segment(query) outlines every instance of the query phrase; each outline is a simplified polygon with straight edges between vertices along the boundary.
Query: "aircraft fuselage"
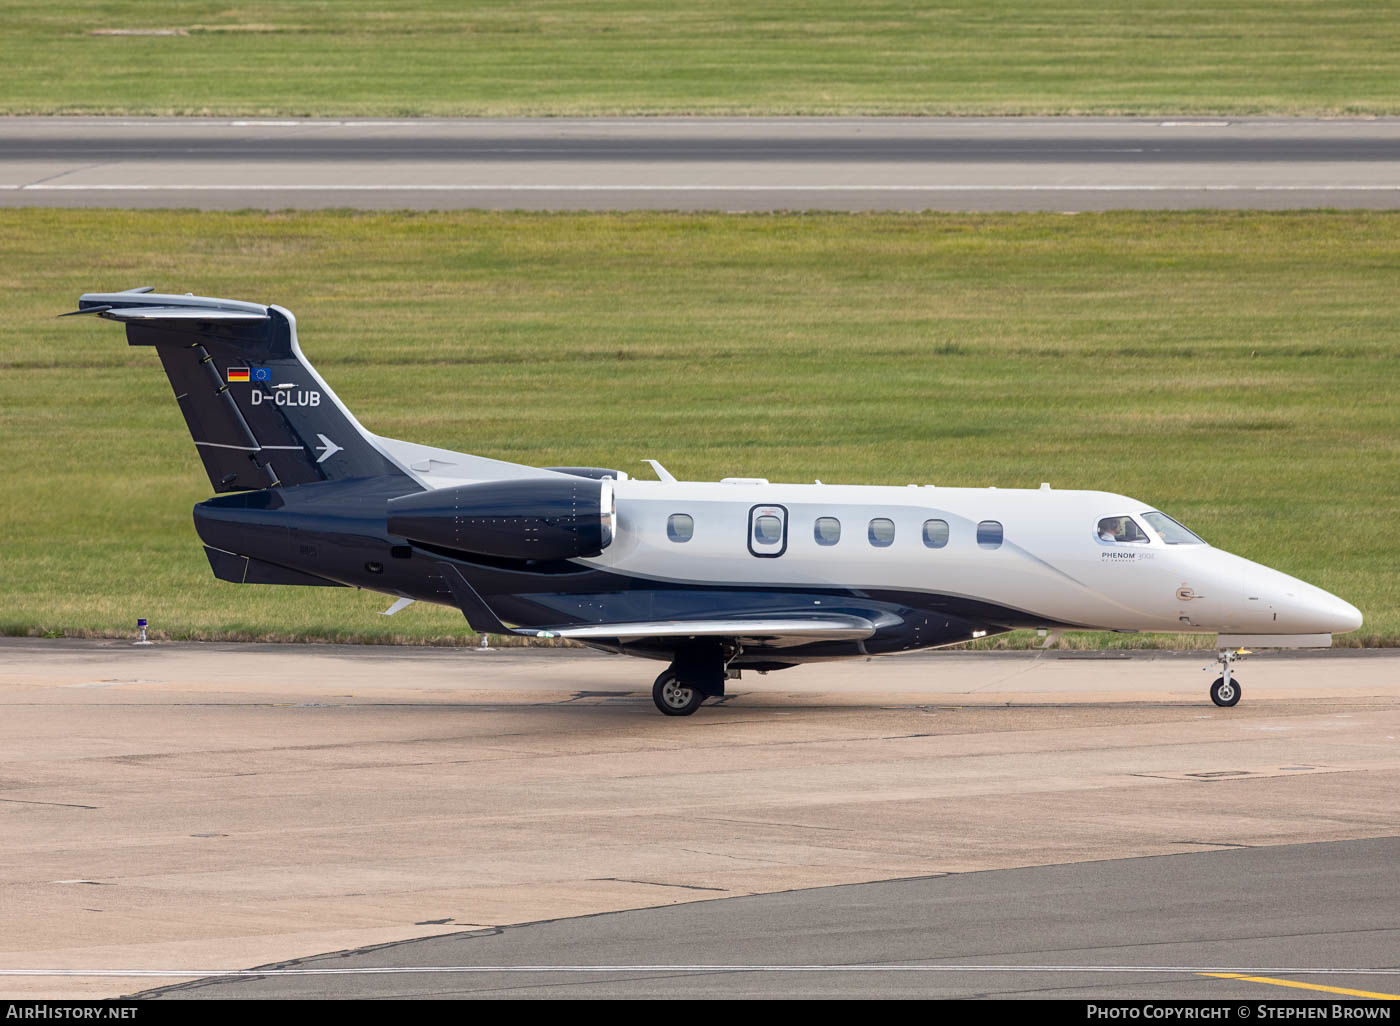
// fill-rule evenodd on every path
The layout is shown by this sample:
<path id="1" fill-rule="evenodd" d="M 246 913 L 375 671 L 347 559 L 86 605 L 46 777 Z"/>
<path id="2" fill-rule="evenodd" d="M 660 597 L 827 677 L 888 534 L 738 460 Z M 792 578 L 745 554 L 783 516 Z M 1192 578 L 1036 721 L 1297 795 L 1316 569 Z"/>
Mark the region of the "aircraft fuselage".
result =
<path id="1" fill-rule="evenodd" d="M 196 507 L 196 524 L 206 545 L 323 580 L 418 600 L 454 604 L 438 569 L 443 561 L 453 562 L 503 619 L 527 627 L 786 613 L 851 613 L 868 617 L 879 630 L 867 640 L 748 645 L 733 665 L 784 664 L 946 645 L 1019 628 L 1289 635 L 1323 634 L 1356 629 L 1361 616 L 1351 605 L 1309 584 L 1206 544 L 1168 544 L 1142 517 L 1152 506 L 1114 493 L 1074 490 L 616 481 L 616 537 L 594 557 L 565 560 L 497 560 L 393 536 L 386 530 L 386 501 L 403 491 L 402 483 L 373 479 L 323 483 L 216 498 Z M 1106 541 L 1095 532 L 1101 519 L 1130 517 L 1143 537 L 1135 542 Z M 670 648 L 640 641 L 602 646 L 666 658 Z M 756 534 L 765 515 L 779 522 L 773 542 Z"/>

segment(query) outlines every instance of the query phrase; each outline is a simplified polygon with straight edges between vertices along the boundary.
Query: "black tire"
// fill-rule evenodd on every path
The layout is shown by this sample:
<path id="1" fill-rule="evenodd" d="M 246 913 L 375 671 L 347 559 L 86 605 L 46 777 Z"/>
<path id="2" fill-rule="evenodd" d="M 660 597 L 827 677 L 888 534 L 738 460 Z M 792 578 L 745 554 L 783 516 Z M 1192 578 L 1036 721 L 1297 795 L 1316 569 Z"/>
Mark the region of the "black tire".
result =
<path id="1" fill-rule="evenodd" d="M 705 695 L 697 689 L 682 685 L 674 672 L 669 669 L 657 677 L 653 687 L 653 702 L 663 714 L 670 716 L 687 716 L 693 714 L 705 700 Z"/>
<path id="2" fill-rule="evenodd" d="M 1242 695 L 1242 690 L 1237 679 L 1232 678 L 1227 686 L 1223 677 L 1216 679 L 1210 688 L 1210 696 L 1215 705 L 1222 707 L 1232 707 L 1238 703 Z"/>

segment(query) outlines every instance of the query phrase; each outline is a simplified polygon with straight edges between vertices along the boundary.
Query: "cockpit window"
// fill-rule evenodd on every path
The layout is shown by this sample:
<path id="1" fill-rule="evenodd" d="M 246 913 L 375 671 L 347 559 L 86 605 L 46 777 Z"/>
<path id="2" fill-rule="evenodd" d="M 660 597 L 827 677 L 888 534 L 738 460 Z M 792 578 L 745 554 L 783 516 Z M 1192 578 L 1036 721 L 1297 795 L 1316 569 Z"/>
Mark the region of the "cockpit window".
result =
<path id="1" fill-rule="evenodd" d="M 1165 543 L 1170 545 L 1181 544 L 1206 544 L 1203 540 L 1171 518 L 1159 512 L 1148 512 L 1142 514 L 1142 518 L 1160 535 Z"/>
<path id="2" fill-rule="evenodd" d="M 1098 523 L 1097 532 L 1098 539 L 1103 542 L 1148 544 L 1150 540 L 1130 516 L 1118 516 L 1101 519 Z"/>

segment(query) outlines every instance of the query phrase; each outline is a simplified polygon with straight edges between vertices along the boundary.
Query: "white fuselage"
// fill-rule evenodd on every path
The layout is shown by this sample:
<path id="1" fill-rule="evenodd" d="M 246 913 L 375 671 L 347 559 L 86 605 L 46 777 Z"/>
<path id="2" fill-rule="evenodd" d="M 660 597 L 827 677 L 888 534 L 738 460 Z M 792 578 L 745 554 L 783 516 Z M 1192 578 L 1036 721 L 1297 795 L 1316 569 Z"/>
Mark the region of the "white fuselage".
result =
<path id="1" fill-rule="evenodd" d="M 865 589 L 950 595 L 1022 611 L 1037 625 L 1113 630 L 1247 635 L 1318 636 L 1357 630 L 1363 618 L 1353 605 L 1304 581 L 1206 544 L 1171 544 L 1142 517 L 1156 507 L 1121 494 L 1086 490 L 788 484 L 749 479 L 703 482 L 635 480 L 625 475 L 615 483 L 616 529 L 614 541 L 600 556 L 578 562 L 630 576 L 668 582 L 737 587 Z M 389 439 L 378 438 L 429 489 L 473 480 L 551 472 Z M 782 546 L 753 546 L 756 507 L 781 509 L 784 530 Z M 1146 540 L 1111 543 L 1098 537 L 1098 522 L 1109 517 L 1131 517 Z M 947 543 L 934 549 L 924 543 L 923 527 L 929 519 L 947 522 Z M 819 545 L 814 527 L 819 517 L 840 521 L 836 544 Z M 694 531 L 687 541 L 675 541 L 667 532 L 673 514 L 690 516 Z M 886 546 L 871 543 L 870 522 L 879 519 L 892 521 L 895 534 Z M 996 546 L 978 544 L 978 525 L 986 521 L 1001 524 L 1003 542 Z"/>
<path id="2" fill-rule="evenodd" d="M 1119 494 L 1074 490 L 671 482 L 628 480 L 616 482 L 617 525 L 614 543 L 598 557 L 580 562 L 632 576 L 727 586 L 781 586 L 895 590 L 960 596 L 1024 611 L 1047 627 L 1074 626 L 1123 631 L 1210 632 L 1289 635 L 1346 632 L 1360 626 L 1360 612 L 1343 600 L 1295 578 L 1205 544 L 1168 544 L 1141 516 L 1155 507 Z M 1101 541 L 1095 527 L 1103 517 L 1132 516 L 1148 540 L 1129 543 Z M 767 548 L 753 539 L 760 506 L 783 523 L 785 538 Z M 681 542 L 668 537 L 668 522 L 676 513 L 691 518 L 692 536 Z M 818 518 L 839 521 L 839 541 L 819 545 L 815 526 Z M 947 543 L 935 548 L 924 542 L 926 521 L 947 523 Z M 875 520 L 891 521 L 894 535 L 885 545 L 872 544 L 870 523 Z M 979 523 L 1001 524 L 1001 544 L 978 544 Z"/>

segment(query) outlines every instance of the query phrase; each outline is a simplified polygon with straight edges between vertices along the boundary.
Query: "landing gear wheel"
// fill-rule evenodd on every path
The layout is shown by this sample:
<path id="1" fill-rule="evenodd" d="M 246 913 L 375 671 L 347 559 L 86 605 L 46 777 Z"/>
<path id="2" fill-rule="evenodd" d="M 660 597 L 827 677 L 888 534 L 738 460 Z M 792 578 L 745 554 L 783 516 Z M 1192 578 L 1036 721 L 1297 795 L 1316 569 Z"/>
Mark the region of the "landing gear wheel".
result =
<path id="1" fill-rule="evenodd" d="M 1232 678 L 1228 683 L 1223 676 L 1216 679 L 1210 688 L 1210 696 L 1215 705 L 1222 707 L 1232 707 L 1238 703 L 1243 693 L 1238 681 Z"/>
<path id="2" fill-rule="evenodd" d="M 674 672 L 669 669 L 656 678 L 653 688 L 653 702 L 663 714 L 670 716 L 687 716 L 692 714 L 701 706 L 706 696 L 697 689 L 683 685 Z"/>

